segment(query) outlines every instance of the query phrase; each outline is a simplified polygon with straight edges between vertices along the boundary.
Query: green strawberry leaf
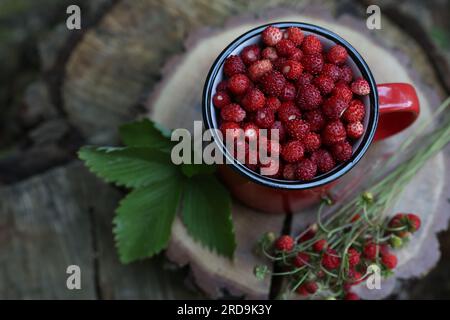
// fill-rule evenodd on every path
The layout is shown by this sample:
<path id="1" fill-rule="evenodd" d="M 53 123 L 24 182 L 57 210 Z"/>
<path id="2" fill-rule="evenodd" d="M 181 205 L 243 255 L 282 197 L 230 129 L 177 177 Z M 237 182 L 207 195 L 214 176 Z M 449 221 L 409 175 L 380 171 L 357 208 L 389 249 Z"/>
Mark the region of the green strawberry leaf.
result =
<path id="1" fill-rule="evenodd" d="M 160 125 L 155 123 L 148 119 L 143 119 L 138 121 L 133 122 L 122 125 L 119 129 L 119 134 L 121 138 L 125 145 L 132 147 L 149 147 L 166 151 L 170 151 L 173 145 L 170 139 L 171 135 L 171 131 L 165 128 Z"/>
<path id="2" fill-rule="evenodd" d="M 171 227 L 178 208 L 182 187 L 179 177 L 178 179 L 169 179 L 163 183 L 156 183 L 133 191 L 126 196 L 120 203 L 114 222 L 115 226 L 114 231 L 120 259 L 122 263 L 126 263 L 152 256 L 158 253 L 166 247 L 171 233 Z"/>
<path id="3" fill-rule="evenodd" d="M 183 174 L 189 178 L 194 176 L 197 175 L 206 174 L 204 175 L 210 174 L 214 174 L 216 170 L 216 166 L 215 165 L 197 164 L 182 164 L 181 167 Z"/>
<path id="4" fill-rule="evenodd" d="M 187 180 L 184 194 L 182 215 L 184 223 L 190 235 L 208 248 L 215 251 L 220 254 L 232 258 L 236 247 L 236 243 L 231 213 L 231 199 L 227 191 L 217 180 L 214 176 L 204 175 L 197 175 Z"/>
<path id="5" fill-rule="evenodd" d="M 170 155 L 157 149 L 128 147 L 123 148 L 101 147 L 100 148 L 87 146 L 80 149 L 78 154 L 80 158 L 85 161 L 85 165 L 94 173 L 108 182 L 112 182 L 119 186 L 124 186 L 130 188 L 137 188 L 149 185 L 158 182 L 163 182 L 174 177 L 179 171 L 177 167 L 171 163 Z"/>

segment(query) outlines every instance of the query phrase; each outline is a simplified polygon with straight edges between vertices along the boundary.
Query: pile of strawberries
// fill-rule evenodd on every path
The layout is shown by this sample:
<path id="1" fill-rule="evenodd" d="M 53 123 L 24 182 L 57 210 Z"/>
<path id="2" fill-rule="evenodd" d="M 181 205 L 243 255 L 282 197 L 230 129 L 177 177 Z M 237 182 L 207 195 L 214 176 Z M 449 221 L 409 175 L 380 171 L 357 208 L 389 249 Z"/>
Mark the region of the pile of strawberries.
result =
<path id="1" fill-rule="evenodd" d="M 343 46 L 335 45 L 325 51 L 319 38 L 313 34 L 305 35 L 300 28 L 292 27 L 282 30 L 274 26 L 269 26 L 261 33 L 261 43 L 247 46 L 237 55 L 230 55 L 224 63 L 223 68 L 225 79 L 217 85 L 213 101 L 214 106 L 220 110 L 220 128 L 223 134 L 237 135 L 238 129 L 243 129 L 246 140 L 259 138 L 259 129 L 279 129 L 279 141 L 271 141 L 269 136 L 268 144 L 281 155 L 279 169 L 272 177 L 281 179 L 309 181 L 317 175 L 330 171 L 339 163 L 345 162 L 352 157 L 352 143 L 364 134 L 363 120 L 365 116 L 365 107 L 360 97 L 370 94 L 370 87 L 366 80 L 360 78 L 354 79 L 352 70 L 346 63 L 349 54 Z M 250 168 L 256 172 L 261 167 L 260 163 L 245 163 Z"/>
<path id="2" fill-rule="evenodd" d="M 382 271 L 382 275 L 388 276 L 397 265 L 397 257 L 390 250 L 402 247 L 408 237 L 419 229 L 421 225 L 421 220 L 417 215 L 400 213 L 389 219 L 385 227 L 385 233 L 382 240 L 377 240 L 371 237 L 358 239 L 346 252 L 342 252 L 343 249 L 329 242 L 326 236 L 317 232 L 317 226 L 308 228 L 296 241 L 290 235 L 283 235 L 274 240 L 273 247 L 276 255 L 282 256 L 288 270 L 293 270 L 294 284 L 299 279 L 303 279 L 296 288 L 296 292 L 304 297 L 317 293 L 320 288 L 325 291 L 337 292 L 339 297 L 350 300 L 356 300 L 360 298 L 351 291 L 352 286 L 360 283 L 366 279 L 368 265 L 378 264 Z M 345 277 L 340 279 L 340 268 L 344 268 Z M 302 275 L 306 273 L 310 275 L 305 279 Z M 358 216 L 351 220 L 356 221 L 361 218 Z"/>

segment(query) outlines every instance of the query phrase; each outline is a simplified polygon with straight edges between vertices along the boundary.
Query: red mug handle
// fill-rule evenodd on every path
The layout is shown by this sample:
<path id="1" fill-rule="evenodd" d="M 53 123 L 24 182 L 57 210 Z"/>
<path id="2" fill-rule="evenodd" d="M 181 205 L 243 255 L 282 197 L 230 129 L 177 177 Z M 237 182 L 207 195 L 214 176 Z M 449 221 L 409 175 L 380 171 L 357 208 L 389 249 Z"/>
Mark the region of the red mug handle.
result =
<path id="1" fill-rule="evenodd" d="M 412 85 L 405 83 L 388 83 L 377 85 L 379 100 L 379 120 L 374 139 L 377 140 L 381 140 L 389 137 L 409 127 L 417 118 L 420 112 L 420 107 L 418 98 L 415 90 Z"/>

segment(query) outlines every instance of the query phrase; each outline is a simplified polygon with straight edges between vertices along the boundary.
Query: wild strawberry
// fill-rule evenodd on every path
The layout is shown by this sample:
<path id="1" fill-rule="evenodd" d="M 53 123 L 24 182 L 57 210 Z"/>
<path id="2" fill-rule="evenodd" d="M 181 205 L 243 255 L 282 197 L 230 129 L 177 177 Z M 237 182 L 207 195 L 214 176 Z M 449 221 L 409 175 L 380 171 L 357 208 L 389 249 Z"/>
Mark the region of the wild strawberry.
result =
<path id="1" fill-rule="evenodd" d="M 340 259 L 335 250 L 331 249 L 327 249 L 325 253 L 324 253 L 322 257 L 322 262 L 321 260 L 323 267 L 324 267 L 329 270 L 333 270 L 339 267 L 340 263 Z"/>
<path id="2" fill-rule="evenodd" d="M 238 124 L 234 122 L 223 122 L 220 127 L 220 129 L 222 133 L 224 141 L 226 141 L 226 137 L 229 135 L 235 139 L 239 138 L 242 131 L 239 125 L 240 124 Z"/>
<path id="3" fill-rule="evenodd" d="M 386 268 L 390 270 L 395 268 L 397 265 L 397 258 L 395 255 L 391 254 L 383 254 L 381 258 L 382 263 Z"/>
<path id="4" fill-rule="evenodd" d="M 295 119 L 290 121 L 289 121 L 285 124 L 287 131 L 289 135 L 292 139 L 301 140 L 308 134 L 310 130 L 309 128 L 309 124 L 305 121 L 301 119 Z"/>
<path id="5" fill-rule="evenodd" d="M 281 39 L 276 45 L 276 48 L 278 55 L 282 56 L 287 57 L 291 56 L 294 52 L 296 48 L 293 42 L 289 40 L 285 39 Z"/>
<path id="6" fill-rule="evenodd" d="M 242 128 L 244 132 L 244 136 L 248 142 L 249 141 L 252 140 L 257 141 L 257 137 L 259 136 L 259 128 L 256 124 L 252 123 L 248 123 L 244 125 L 243 126 Z"/>
<path id="7" fill-rule="evenodd" d="M 260 78 L 265 74 L 271 71 L 273 67 L 271 61 L 267 59 L 263 59 L 255 62 L 249 67 L 248 72 L 249 77 L 254 81 L 256 81 Z"/>
<path id="8" fill-rule="evenodd" d="M 321 54 L 306 54 L 303 56 L 301 61 L 305 71 L 310 73 L 314 75 L 318 74 L 322 71 L 324 63 L 324 62 L 323 58 Z"/>
<path id="9" fill-rule="evenodd" d="M 295 99 L 297 94 L 297 90 L 295 86 L 292 83 L 288 82 L 287 82 L 283 89 L 281 94 L 279 97 L 281 101 L 291 101 Z"/>
<path id="10" fill-rule="evenodd" d="M 300 62 L 293 60 L 286 60 L 288 61 L 284 62 L 281 68 L 281 72 L 287 79 L 292 80 L 297 80 L 303 70 L 303 67 Z"/>
<path id="11" fill-rule="evenodd" d="M 232 76 L 231 77 L 228 82 L 228 88 L 233 94 L 238 95 L 243 94 L 248 88 L 250 84 L 250 80 L 249 79 L 246 75 L 242 74 L 236 74 Z"/>
<path id="12" fill-rule="evenodd" d="M 228 91 L 228 81 L 226 80 L 222 80 L 217 86 L 216 91 L 219 92 L 224 92 Z"/>
<path id="13" fill-rule="evenodd" d="M 280 57 L 275 60 L 273 62 L 272 60 L 273 68 L 274 69 L 278 71 L 280 71 L 283 65 L 288 59 L 284 57 Z"/>
<path id="14" fill-rule="evenodd" d="M 318 286 L 316 282 L 312 281 L 307 281 L 298 287 L 296 291 L 299 295 L 306 296 L 316 293 L 317 289 L 318 291 Z"/>
<path id="15" fill-rule="evenodd" d="M 324 130 L 323 128 L 322 136 L 323 142 L 328 145 L 337 144 L 335 143 L 343 142 L 346 138 L 347 133 L 346 132 L 345 128 L 341 121 L 337 120 L 333 121 L 326 124 Z"/>
<path id="16" fill-rule="evenodd" d="M 369 242 L 364 246 L 363 251 L 363 256 L 367 259 L 372 261 L 376 259 L 377 253 L 377 249 L 379 252 L 379 246 L 376 244 L 372 242 Z"/>
<path id="17" fill-rule="evenodd" d="M 271 47 L 267 47 L 263 49 L 261 55 L 262 59 L 267 59 L 271 61 L 275 61 L 278 57 L 278 54 L 275 48 Z"/>
<path id="18" fill-rule="evenodd" d="M 322 107 L 323 114 L 329 119 L 332 120 L 337 120 L 342 116 L 348 105 L 348 103 L 341 98 L 337 96 L 332 96 L 326 100 L 325 101 Z"/>
<path id="19" fill-rule="evenodd" d="M 338 66 L 329 63 L 325 63 L 322 69 L 321 75 L 329 77 L 335 82 L 336 82 L 340 79 L 341 75 L 341 71 Z"/>
<path id="20" fill-rule="evenodd" d="M 283 34 L 281 30 L 279 28 L 272 26 L 268 26 L 262 33 L 262 40 L 266 46 L 274 46 L 283 38 Z"/>
<path id="21" fill-rule="evenodd" d="M 281 105 L 281 103 L 279 99 L 275 97 L 269 97 L 265 99 L 265 107 L 266 107 L 271 110 L 276 111 L 278 110 Z"/>
<path id="22" fill-rule="evenodd" d="M 320 252 L 324 250 L 327 246 L 327 241 L 324 239 L 319 239 L 321 240 L 317 240 L 313 245 L 313 250 L 316 252 Z"/>
<path id="23" fill-rule="evenodd" d="M 344 162 L 350 159 L 352 155 L 352 148 L 351 144 L 346 141 L 345 141 L 331 145 L 331 152 L 333 156 L 334 159 L 338 162 Z"/>
<path id="24" fill-rule="evenodd" d="M 256 125 L 260 127 L 261 128 L 267 129 L 271 128 L 275 121 L 275 116 L 274 111 L 267 108 L 261 108 L 256 111 L 255 121 Z"/>
<path id="25" fill-rule="evenodd" d="M 355 99 L 350 102 L 350 103 L 345 111 L 342 116 L 342 119 L 347 122 L 354 122 L 361 121 L 364 119 L 365 113 L 365 107 L 363 103 L 359 100 Z"/>
<path id="26" fill-rule="evenodd" d="M 298 106 L 303 110 L 311 110 L 317 108 L 322 102 L 322 97 L 318 88 L 310 83 L 299 88 L 296 101 Z"/>
<path id="27" fill-rule="evenodd" d="M 269 164 L 259 166 L 262 168 L 267 168 L 265 172 L 260 172 L 260 174 L 264 175 L 270 178 L 278 179 L 282 178 L 282 174 L 283 172 L 284 166 L 282 162 L 276 159 L 270 159 Z M 273 164 L 276 163 L 276 165 Z"/>
<path id="28" fill-rule="evenodd" d="M 350 269 L 348 273 L 349 282 L 350 286 L 355 285 L 361 283 L 364 279 L 363 274 L 359 272 L 354 269 Z M 358 262 L 359 260 L 359 255 L 358 257 Z M 350 261 L 350 256 L 349 258 L 349 263 Z"/>
<path id="29" fill-rule="evenodd" d="M 346 83 L 350 83 L 353 79 L 353 72 L 351 68 L 347 65 L 345 65 L 340 68 L 340 80 Z"/>
<path id="30" fill-rule="evenodd" d="M 413 214 L 407 214 L 408 226 L 409 228 L 407 229 L 411 232 L 415 232 L 420 229 L 421 224 L 421 220 L 417 215 Z"/>
<path id="31" fill-rule="evenodd" d="M 317 172 L 317 166 L 315 163 L 308 159 L 304 159 L 299 161 L 297 166 L 296 173 L 296 177 L 300 180 L 304 181 L 308 181 L 312 179 L 316 176 Z"/>
<path id="32" fill-rule="evenodd" d="M 277 97 L 281 95 L 284 87 L 286 83 L 285 79 L 281 73 L 277 71 L 270 71 L 262 76 L 260 79 L 261 87 L 263 92 L 270 96 L 275 96 Z"/>
<path id="33" fill-rule="evenodd" d="M 301 142 L 296 140 L 295 141 L 291 141 L 283 145 L 281 151 L 281 155 L 284 160 L 290 163 L 293 163 L 298 161 L 303 158 L 304 154 L 304 148 Z"/>
<path id="34" fill-rule="evenodd" d="M 307 253 L 301 252 L 299 252 L 295 257 L 293 262 L 295 267 L 299 268 L 302 267 L 308 263 L 310 259 L 310 257 Z"/>
<path id="35" fill-rule="evenodd" d="M 317 229 L 314 225 L 310 227 L 309 227 L 306 232 L 301 235 L 298 240 L 298 243 L 304 242 L 313 238 L 315 235 L 317 231 Z"/>
<path id="36" fill-rule="evenodd" d="M 309 73 L 302 73 L 298 78 L 298 79 L 296 83 L 297 87 L 300 87 L 311 83 L 313 79 L 313 75 L 312 75 Z"/>
<path id="37" fill-rule="evenodd" d="M 231 100 L 229 96 L 226 92 L 222 91 L 218 91 L 213 97 L 213 103 L 215 107 L 219 109 L 231 103 Z"/>
<path id="38" fill-rule="evenodd" d="M 335 88 L 333 89 L 332 94 L 333 95 L 340 98 L 349 103 L 352 100 L 353 96 L 352 90 L 348 87 L 348 85 L 343 82 L 339 82 L 335 84 Z"/>
<path id="39" fill-rule="evenodd" d="M 304 53 L 309 55 L 312 54 L 318 54 L 322 52 L 322 44 L 319 38 L 314 35 L 308 35 L 304 37 L 304 38 L 301 46 Z"/>
<path id="40" fill-rule="evenodd" d="M 312 152 L 319 149 L 321 145 L 321 139 L 319 134 L 312 132 L 308 132 L 310 133 L 306 134 L 302 141 L 306 152 Z"/>
<path id="41" fill-rule="evenodd" d="M 292 163 L 288 163 L 284 166 L 282 175 L 285 180 L 296 180 L 296 176 L 297 164 Z"/>
<path id="42" fill-rule="evenodd" d="M 280 142 L 283 142 L 286 138 L 287 133 L 285 128 L 281 121 L 275 121 L 271 129 L 274 130 L 278 130 L 278 137 Z M 270 137 L 272 137 L 272 131 L 270 131 Z"/>
<path id="43" fill-rule="evenodd" d="M 355 214 L 351 219 L 350 221 L 353 223 L 357 221 L 361 218 L 360 214 Z"/>
<path id="44" fill-rule="evenodd" d="M 352 248 L 350 248 L 347 253 L 348 254 L 348 258 L 349 266 L 351 267 L 355 266 L 359 263 L 360 259 L 360 254 L 356 249 Z"/>
<path id="45" fill-rule="evenodd" d="M 325 95 L 331 93 L 334 87 L 334 82 L 330 77 L 322 75 L 320 75 L 314 79 L 314 83 L 321 93 Z"/>
<path id="46" fill-rule="evenodd" d="M 241 101 L 241 103 L 245 110 L 252 112 L 264 107 L 266 103 L 266 100 L 264 95 L 259 89 L 255 88 L 247 91 L 247 92 Z"/>
<path id="47" fill-rule="evenodd" d="M 288 235 L 281 235 L 275 242 L 275 248 L 280 251 L 288 252 L 292 250 L 294 246 L 294 239 Z"/>
<path id="48" fill-rule="evenodd" d="M 368 95 L 370 92 L 370 88 L 368 83 L 365 79 L 361 78 L 357 78 L 351 85 L 351 89 L 353 93 L 361 96 Z"/>
<path id="49" fill-rule="evenodd" d="M 301 62 L 301 60 L 303 56 L 303 52 L 298 48 L 294 48 L 291 55 L 289 57 L 290 60 L 295 60 L 293 61 Z"/>
<path id="50" fill-rule="evenodd" d="M 246 115 L 246 111 L 242 109 L 240 105 L 233 103 L 226 106 L 221 109 L 221 116 L 223 120 L 231 122 L 239 122 L 243 121 Z"/>
<path id="51" fill-rule="evenodd" d="M 319 149 L 319 150 L 314 151 L 311 155 L 310 159 L 317 165 L 318 171 L 318 172 L 323 173 L 327 172 L 334 168 L 335 166 L 335 162 L 333 158 L 329 152 L 323 149 Z"/>
<path id="52" fill-rule="evenodd" d="M 223 69 L 224 74 L 228 77 L 230 77 L 234 75 L 239 74 L 245 73 L 246 69 L 245 65 L 241 58 L 240 57 L 235 55 L 230 55 L 225 61 Z"/>
<path id="53" fill-rule="evenodd" d="M 241 58 L 244 63 L 244 64 L 249 65 L 253 63 L 258 60 L 259 60 L 261 52 L 260 48 L 258 45 L 254 44 L 248 46 L 243 49 L 240 55 Z"/>
<path id="54" fill-rule="evenodd" d="M 363 135 L 364 131 L 364 127 L 362 123 L 358 121 L 356 122 L 348 123 L 346 127 L 347 135 L 350 139 L 357 139 Z"/>
<path id="55" fill-rule="evenodd" d="M 317 132 L 321 131 L 325 124 L 325 120 L 323 115 L 321 111 L 319 110 L 311 110 L 313 111 L 306 112 L 304 116 L 310 127 L 310 131 Z"/>
<path id="56" fill-rule="evenodd" d="M 296 107 L 292 101 L 285 101 L 287 102 L 283 102 L 278 110 L 278 116 L 281 121 L 285 124 L 290 121 L 301 118 L 301 114 L 300 110 Z"/>
<path id="57" fill-rule="evenodd" d="M 348 292 L 344 297 L 344 300 L 361 300 L 361 298 L 356 294 L 352 292 Z"/>
<path id="58" fill-rule="evenodd" d="M 303 32 L 300 28 L 296 27 L 289 27 L 285 32 L 284 34 L 284 38 L 289 40 L 292 41 L 295 46 L 300 46 L 304 38 L 304 36 Z"/>
<path id="59" fill-rule="evenodd" d="M 336 46 L 331 47 L 327 54 L 327 57 L 328 61 L 334 64 L 341 64 L 347 60 L 348 54 L 346 50 L 343 46 L 338 45 L 334 45 Z"/>

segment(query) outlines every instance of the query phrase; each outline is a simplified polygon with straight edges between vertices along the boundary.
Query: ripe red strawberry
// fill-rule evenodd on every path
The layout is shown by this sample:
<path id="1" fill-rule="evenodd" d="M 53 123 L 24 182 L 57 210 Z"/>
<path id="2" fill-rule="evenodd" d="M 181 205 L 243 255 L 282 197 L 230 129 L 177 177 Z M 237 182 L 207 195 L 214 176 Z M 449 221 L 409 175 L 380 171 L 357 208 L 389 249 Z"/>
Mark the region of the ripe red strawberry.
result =
<path id="1" fill-rule="evenodd" d="M 241 58 L 244 63 L 244 64 L 249 65 L 260 59 L 261 50 L 259 46 L 255 44 L 247 46 L 243 49 L 240 55 Z"/>
<path id="2" fill-rule="evenodd" d="M 397 258 L 395 255 L 391 254 L 383 254 L 381 258 L 382 263 L 386 268 L 390 270 L 394 269 L 397 265 Z"/>
<path id="3" fill-rule="evenodd" d="M 288 252 L 292 250 L 294 246 L 294 239 L 288 235 L 281 235 L 275 242 L 275 248 L 280 251 Z"/>
<path id="4" fill-rule="evenodd" d="M 347 122 L 354 122 L 361 121 L 364 119 L 365 113 L 365 107 L 363 103 L 359 100 L 355 99 L 350 102 L 350 103 L 348 107 L 345 111 L 342 117 L 343 120 Z"/>
<path id="5" fill-rule="evenodd" d="M 269 97 L 265 99 L 265 107 L 266 107 L 271 110 L 276 111 L 280 108 L 281 104 L 280 100 L 278 98 L 274 97 Z"/>
<path id="6" fill-rule="evenodd" d="M 377 249 L 379 252 L 379 246 L 372 242 L 368 242 L 364 247 L 363 250 L 363 254 L 365 258 L 372 261 L 376 259 L 377 253 Z"/>
<path id="7" fill-rule="evenodd" d="M 345 141 L 346 137 L 347 134 L 344 126 L 341 121 L 338 120 L 327 123 L 325 126 L 322 133 L 322 140 L 324 144 L 330 145 Z"/>
<path id="8" fill-rule="evenodd" d="M 297 164 L 292 163 L 288 163 L 284 166 L 282 175 L 285 180 L 296 180 L 296 176 Z"/>
<path id="9" fill-rule="evenodd" d="M 226 80 L 222 80 L 217 86 L 216 91 L 219 92 L 224 92 L 228 91 L 228 81 Z"/>
<path id="10" fill-rule="evenodd" d="M 294 45 L 297 46 L 301 45 L 302 42 L 304 38 L 304 36 L 303 32 L 300 28 L 296 27 L 289 27 L 285 32 L 283 37 L 293 42 Z"/>
<path id="11" fill-rule="evenodd" d="M 221 116 L 224 121 L 235 122 L 239 122 L 243 121 L 246 115 L 246 113 L 244 109 L 242 109 L 240 105 L 234 103 L 230 104 L 229 104 L 221 109 Z"/>
<path id="12" fill-rule="evenodd" d="M 353 72 L 351 68 L 347 65 L 345 65 L 340 68 L 340 80 L 346 83 L 350 83 L 353 79 Z"/>
<path id="13" fill-rule="evenodd" d="M 272 71 L 265 74 L 260 78 L 260 82 L 261 86 L 263 92 L 270 96 L 273 96 L 277 97 L 281 95 L 284 87 L 286 83 L 286 81 L 284 77 L 280 72 L 276 71 Z"/>
<path id="14" fill-rule="evenodd" d="M 297 166 L 296 173 L 296 177 L 300 180 L 304 181 L 308 181 L 312 179 L 316 176 L 317 172 L 317 165 L 309 159 L 304 159 L 299 161 Z"/>
<path id="15" fill-rule="evenodd" d="M 244 124 L 242 128 L 244 132 L 244 137 L 245 137 L 247 141 L 254 140 L 252 141 L 256 141 L 259 134 L 259 128 L 256 124 L 249 122 L 251 123 Z"/>
<path id="16" fill-rule="evenodd" d="M 230 92 L 236 95 L 238 95 L 242 94 L 249 88 L 250 82 L 249 78 L 246 75 L 242 74 L 235 74 L 229 79 L 228 84 L 228 88 Z"/>
<path id="17" fill-rule="evenodd" d="M 231 100 L 229 96 L 226 92 L 222 91 L 218 91 L 213 97 L 213 103 L 215 107 L 219 109 L 231 103 Z"/>
<path id="18" fill-rule="evenodd" d="M 323 58 L 321 54 L 304 54 L 301 61 L 305 71 L 310 73 L 313 74 L 318 74 L 322 71 L 324 63 L 324 62 Z"/>
<path id="19" fill-rule="evenodd" d="M 364 275 L 354 269 L 350 269 L 348 273 L 349 280 L 351 280 L 347 284 L 351 285 L 347 288 L 349 289 L 352 286 L 361 283 L 364 279 Z M 359 253 L 358 254 L 358 263 L 360 259 Z M 350 263 L 350 256 L 349 258 L 349 265 Z M 358 264 L 357 262 L 355 265 Z M 350 252 L 350 249 L 349 250 Z"/>
<path id="20" fill-rule="evenodd" d="M 288 82 L 287 82 L 282 91 L 282 93 L 279 98 L 280 98 L 281 101 L 291 101 L 295 99 L 297 94 L 297 90 L 295 86 L 292 83 Z"/>
<path id="21" fill-rule="evenodd" d="M 310 159 L 317 165 L 318 172 L 323 173 L 327 172 L 331 170 L 335 167 L 335 162 L 333 158 L 329 152 L 323 149 L 319 149 L 319 150 L 314 151 L 311 155 Z"/>
<path id="22" fill-rule="evenodd" d="M 295 120 L 288 121 L 285 125 L 288 133 L 291 138 L 297 140 L 301 140 L 310 132 L 309 125 L 307 122 L 301 119 L 293 119 Z"/>
<path id="23" fill-rule="evenodd" d="M 321 145 L 321 139 L 319 134 L 313 132 L 309 132 L 303 139 L 302 141 L 304 145 L 306 153 L 307 152 L 312 152 L 319 149 Z M 309 129 L 309 124 L 308 127 Z"/>
<path id="24" fill-rule="evenodd" d="M 337 83 L 336 82 L 335 87 L 332 92 L 333 95 L 340 98 L 349 103 L 352 100 L 353 96 L 352 90 L 348 87 L 348 85 L 341 81 Z"/>
<path id="25" fill-rule="evenodd" d="M 409 231 L 411 232 L 415 232 L 420 229 L 421 224 L 421 220 L 417 215 L 413 214 L 407 214 L 406 216 L 408 221 Z"/>
<path id="26" fill-rule="evenodd" d="M 265 48 L 264 48 L 261 54 L 262 59 L 267 59 L 273 62 L 274 61 L 278 58 L 278 54 L 275 48 L 271 47 L 267 47 Z"/>
<path id="27" fill-rule="evenodd" d="M 238 124 L 234 122 L 223 122 L 220 127 L 224 140 L 225 142 L 228 135 L 236 139 L 239 138 L 242 132 L 241 128 L 240 128 L 239 124 Z"/>
<path id="28" fill-rule="evenodd" d="M 271 71 L 273 67 L 271 61 L 267 59 L 263 59 L 255 62 L 249 67 L 248 72 L 249 77 L 254 81 L 256 81 L 260 78 L 265 74 Z"/>
<path id="29" fill-rule="evenodd" d="M 276 45 L 276 49 L 279 56 L 289 57 L 289 56 L 293 55 L 296 48 L 293 42 L 289 40 L 285 39 L 281 39 Z"/>
<path id="30" fill-rule="evenodd" d="M 322 106 L 322 110 L 325 117 L 331 120 L 338 120 L 342 116 L 348 105 L 348 103 L 341 98 L 337 96 L 332 96 L 326 100 Z"/>
<path id="31" fill-rule="evenodd" d="M 331 152 L 333 156 L 334 159 L 338 162 L 344 162 L 350 159 L 352 155 L 352 148 L 351 144 L 346 141 L 345 141 L 331 145 Z"/>
<path id="32" fill-rule="evenodd" d="M 289 121 L 290 121 L 301 118 L 301 114 L 300 110 L 296 107 L 292 101 L 285 101 L 287 102 L 283 102 L 278 110 L 278 116 L 281 121 L 285 124 Z"/>
<path id="33" fill-rule="evenodd" d="M 299 48 L 295 48 L 292 53 L 289 57 L 289 59 L 299 62 L 301 62 L 302 56 L 303 58 L 303 53 Z"/>
<path id="34" fill-rule="evenodd" d="M 301 142 L 296 140 L 295 141 L 291 141 L 283 145 L 281 151 L 281 155 L 284 160 L 290 163 L 293 163 L 298 161 L 303 158 L 304 154 L 304 148 Z"/>
<path id="35" fill-rule="evenodd" d="M 274 46 L 283 39 L 283 35 L 282 31 L 278 28 L 273 26 L 269 26 L 263 31 L 261 35 L 263 43 L 268 46 Z"/>
<path id="36" fill-rule="evenodd" d="M 303 284 L 299 286 L 296 290 L 296 291 L 299 295 L 306 296 L 313 294 L 318 290 L 318 286 L 316 282 L 312 281 L 308 281 Z"/>
<path id="37" fill-rule="evenodd" d="M 273 66 L 274 69 L 278 71 L 280 71 L 282 66 L 288 59 L 284 57 L 280 57 L 278 58 L 272 62 Z"/>
<path id="38" fill-rule="evenodd" d="M 267 108 L 261 108 L 256 111 L 255 120 L 256 125 L 260 127 L 261 128 L 267 129 L 271 128 L 275 121 L 275 116 L 274 111 Z"/>
<path id="39" fill-rule="evenodd" d="M 368 95 L 370 92 L 370 88 L 368 83 L 365 79 L 361 78 L 357 78 L 351 85 L 351 89 L 353 93 L 361 96 Z"/>
<path id="40" fill-rule="evenodd" d="M 307 112 L 306 112 L 304 117 L 310 126 L 310 130 L 314 132 L 317 132 L 321 131 L 325 124 L 325 119 L 322 113 L 322 111 L 317 109 L 318 110 L 314 110 Z"/>
<path id="41" fill-rule="evenodd" d="M 287 133 L 285 128 L 281 121 L 275 121 L 271 129 L 274 130 L 278 130 L 278 137 L 280 142 L 283 142 L 286 138 Z M 270 137 L 272 140 L 272 130 L 270 133 Z"/>
<path id="42" fill-rule="evenodd" d="M 271 178 L 279 179 L 282 178 L 282 175 L 284 167 L 283 163 L 281 161 L 274 159 L 269 159 L 269 164 L 265 165 L 261 164 L 260 168 L 266 168 L 265 172 L 261 171 L 260 174 L 261 174 Z"/>
<path id="43" fill-rule="evenodd" d="M 304 37 L 301 47 L 304 54 L 309 54 L 307 55 L 314 54 L 318 54 L 322 52 L 322 44 L 319 38 L 314 35 L 308 35 Z"/>
<path id="44" fill-rule="evenodd" d="M 347 251 L 348 257 L 349 266 L 352 267 L 357 266 L 360 261 L 360 254 L 357 250 L 353 248 L 349 248 L 348 253 Z"/>
<path id="45" fill-rule="evenodd" d="M 329 77 L 335 82 L 337 82 L 341 77 L 341 71 L 339 67 L 333 64 L 327 63 L 325 63 L 322 69 L 321 75 Z"/>
<path id="46" fill-rule="evenodd" d="M 241 58 L 240 57 L 235 55 L 230 55 L 225 61 L 223 69 L 224 74 L 228 77 L 230 77 L 234 75 L 239 74 L 245 73 L 246 69 L 245 65 Z"/>
<path id="47" fill-rule="evenodd" d="M 327 249 L 325 253 L 323 254 L 322 259 L 322 264 L 325 268 L 329 270 L 333 270 L 339 267 L 340 263 L 340 259 L 337 253 L 334 249 Z"/>
<path id="48" fill-rule="evenodd" d="M 300 87 L 309 84 L 311 84 L 314 76 L 309 73 L 302 73 L 298 78 L 297 82 L 296 83 L 297 87 Z"/>
<path id="49" fill-rule="evenodd" d="M 321 240 L 317 240 L 313 245 L 313 250 L 316 252 L 320 252 L 324 250 L 327 246 L 327 241 L 324 239 L 319 239 Z"/>
<path id="50" fill-rule="evenodd" d="M 363 135 L 364 131 L 364 127 L 362 123 L 358 121 L 356 122 L 348 123 L 346 127 L 347 135 L 350 139 L 357 139 Z"/>
<path id="51" fill-rule="evenodd" d="M 319 76 L 315 78 L 313 82 L 320 91 L 321 93 L 325 95 L 331 93 L 331 92 L 334 88 L 334 83 L 333 79 L 327 76 L 323 75 L 319 75 Z"/>
<path id="52" fill-rule="evenodd" d="M 348 56 L 348 54 L 346 50 L 343 46 L 338 45 L 334 45 L 336 46 L 331 47 L 327 54 L 327 57 L 328 61 L 334 64 L 341 64 L 345 62 Z"/>
<path id="53" fill-rule="evenodd" d="M 245 110 L 252 112 L 264 107 L 266 103 L 266 100 L 264 95 L 259 89 L 255 88 L 248 90 L 247 92 L 241 101 L 241 103 Z"/>
<path id="54" fill-rule="evenodd" d="M 297 101 L 296 99 L 297 104 L 300 108 L 300 109 L 308 111 L 317 108 L 322 102 L 322 97 L 318 88 L 310 83 L 299 88 L 297 95 Z"/>
<path id="55" fill-rule="evenodd" d="M 316 229 L 313 225 L 312 227 L 308 227 L 307 231 L 301 235 L 302 236 L 298 239 L 298 243 L 304 242 L 313 238 L 315 235 L 317 231 L 317 227 Z"/>
<path id="56" fill-rule="evenodd" d="M 348 292 L 344 297 L 344 300 L 361 300 L 361 298 L 356 294 L 352 292 Z"/>
<path id="57" fill-rule="evenodd" d="M 293 262 L 294 266 L 298 268 L 302 267 L 308 263 L 310 259 L 310 258 L 309 254 L 303 252 L 299 252 L 295 257 Z"/>
<path id="58" fill-rule="evenodd" d="M 297 80 L 300 75 L 303 71 L 303 67 L 300 62 L 293 60 L 286 60 L 283 64 L 281 68 L 281 72 L 287 79 L 292 80 Z"/>

